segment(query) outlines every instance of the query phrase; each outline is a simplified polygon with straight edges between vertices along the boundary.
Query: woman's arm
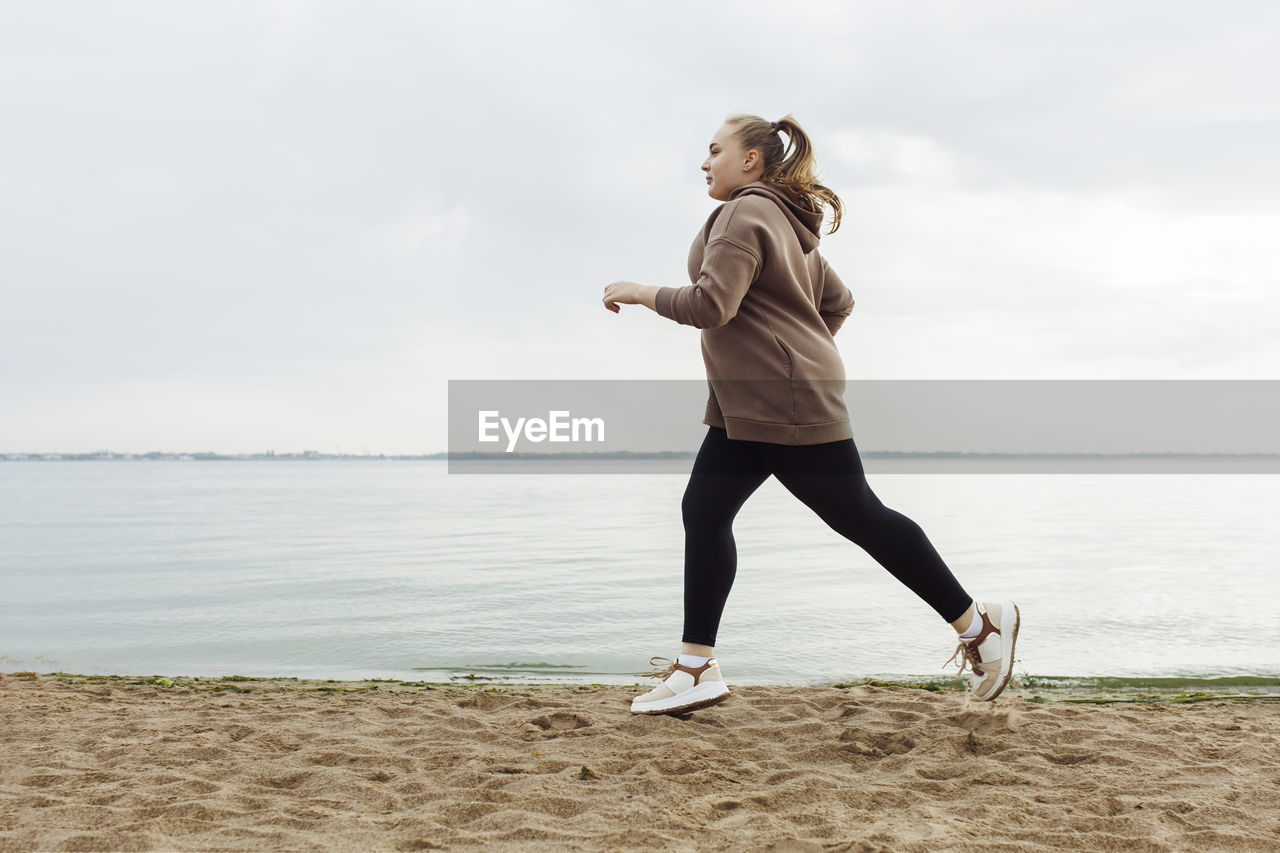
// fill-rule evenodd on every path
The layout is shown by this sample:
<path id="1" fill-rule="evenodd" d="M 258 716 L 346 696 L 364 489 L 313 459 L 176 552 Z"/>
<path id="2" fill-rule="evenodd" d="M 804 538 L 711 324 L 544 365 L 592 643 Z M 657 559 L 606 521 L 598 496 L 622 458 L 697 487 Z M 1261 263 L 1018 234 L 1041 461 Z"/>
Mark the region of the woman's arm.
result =
<path id="1" fill-rule="evenodd" d="M 831 267 L 825 258 L 820 256 L 823 273 L 822 291 L 818 307 L 821 317 L 832 335 L 834 336 L 851 312 L 854 304 L 854 300 L 851 293 Z"/>
<path id="2" fill-rule="evenodd" d="M 660 288 L 656 286 L 643 285 L 627 281 L 617 281 L 605 287 L 603 301 L 606 308 L 616 313 L 620 311 L 619 304 L 637 304 L 642 305 L 656 312 L 656 294 Z"/>
<path id="3" fill-rule="evenodd" d="M 629 282 L 615 282 L 606 288 L 605 307 L 616 312 L 618 303 L 642 304 L 664 317 L 679 323 L 701 329 L 715 328 L 724 325 L 734 318 L 745 295 L 758 276 L 769 237 L 768 217 L 777 213 L 772 201 L 754 197 L 746 197 L 723 205 L 704 247 L 699 275 L 693 284 L 682 287 L 652 287 Z"/>

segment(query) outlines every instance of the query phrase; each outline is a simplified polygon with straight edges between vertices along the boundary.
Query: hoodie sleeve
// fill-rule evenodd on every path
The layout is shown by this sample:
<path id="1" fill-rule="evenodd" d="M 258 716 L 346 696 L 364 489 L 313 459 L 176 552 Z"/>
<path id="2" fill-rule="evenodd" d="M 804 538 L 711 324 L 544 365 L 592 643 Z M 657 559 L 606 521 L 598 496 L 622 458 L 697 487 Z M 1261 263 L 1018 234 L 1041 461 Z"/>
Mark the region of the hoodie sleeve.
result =
<path id="1" fill-rule="evenodd" d="M 681 288 L 661 287 L 656 295 L 655 306 L 659 314 L 680 323 L 702 329 L 719 327 L 733 319 L 748 289 L 757 276 L 760 268 L 760 258 L 751 250 L 727 238 L 720 238 L 707 243 L 698 283 Z"/>
<path id="2" fill-rule="evenodd" d="M 849 290 L 823 257 L 821 263 L 823 272 L 822 293 L 819 305 L 819 312 L 830 333 L 834 336 L 851 312 L 854 300 Z"/>
<path id="3" fill-rule="evenodd" d="M 719 327 L 733 319 L 748 289 L 760 274 L 768 234 L 755 200 L 744 206 L 744 200 L 735 202 L 718 217 L 706 243 L 698 279 L 695 283 L 684 287 L 661 287 L 655 296 L 655 308 L 660 315 L 679 323 L 702 329 Z"/>

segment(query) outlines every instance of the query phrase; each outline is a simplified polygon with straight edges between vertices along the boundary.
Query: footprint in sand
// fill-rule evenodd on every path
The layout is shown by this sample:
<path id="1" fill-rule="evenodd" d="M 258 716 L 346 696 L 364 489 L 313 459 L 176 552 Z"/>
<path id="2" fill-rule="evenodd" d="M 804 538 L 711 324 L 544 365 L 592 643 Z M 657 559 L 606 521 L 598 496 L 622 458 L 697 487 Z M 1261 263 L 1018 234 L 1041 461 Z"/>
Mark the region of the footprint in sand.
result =
<path id="1" fill-rule="evenodd" d="M 532 719 L 531 724 L 544 731 L 551 732 L 562 732 L 575 730 L 591 726 L 593 721 L 581 715 L 567 712 L 557 712 Z"/>

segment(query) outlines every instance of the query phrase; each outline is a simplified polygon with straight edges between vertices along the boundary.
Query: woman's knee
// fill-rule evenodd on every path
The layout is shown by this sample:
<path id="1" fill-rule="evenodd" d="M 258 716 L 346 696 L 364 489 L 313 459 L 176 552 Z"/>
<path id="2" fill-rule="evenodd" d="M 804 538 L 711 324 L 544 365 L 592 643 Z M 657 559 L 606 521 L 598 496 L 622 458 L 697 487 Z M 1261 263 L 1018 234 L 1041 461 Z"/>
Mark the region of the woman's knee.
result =
<path id="1" fill-rule="evenodd" d="M 702 490 L 689 489 L 685 492 L 681 506 L 682 518 L 685 530 L 716 529 L 731 525 L 735 514 L 731 507 L 721 501 L 716 499 L 716 495 Z"/>
<path id="2" fill-rule="evenodd" d="M 882 532 L 902 517 L 885 506 L 868 487 L 855 490 L 841 500 L 821 502 L 818 506 L 814 506 L 820 516 L 832 529 L 858 544 Z"/>
<path id="3" fill-rule="evenodd" d="M 880 543 L 908 543 L 922 540 L 925 535 L 922 527 L 910 518 L 880 504 L 877 511 L 856 517 L 851 523 L 846 523 L 845 529 L 835 528 L 853 542 L 865 548 Z"/>

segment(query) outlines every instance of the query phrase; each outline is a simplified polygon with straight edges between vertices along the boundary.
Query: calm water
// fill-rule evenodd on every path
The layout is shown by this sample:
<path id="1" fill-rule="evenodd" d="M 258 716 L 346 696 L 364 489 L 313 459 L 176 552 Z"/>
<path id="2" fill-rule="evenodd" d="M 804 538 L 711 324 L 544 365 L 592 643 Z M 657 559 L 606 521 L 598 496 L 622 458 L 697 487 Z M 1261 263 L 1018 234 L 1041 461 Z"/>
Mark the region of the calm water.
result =
<path id="1" fill-rule="evenodd" d="M 683 534 L 679 507 L 686 479 L 678 475 L 448 475 L 444 462 L 0 462 L 0 671 L 440 679 L 472 673 L 533 679 L 633 683 L 651 655 L 674 656 L 681 629 Z M 1280 675 L 1279 476 L 1264 475 L 875 474 L 869 479 L 881 500 L 920 523 L 967 589 L 979 597 L 1015 597 L 1024 612 L 1017 673 L 1089 676 Z M 828 681 L 862 677 L 941 676 L 955 643 L 951 629 L 856 546 L 831 531 L 772 479 L 746 503 L 735 526 L 740 566 L 716 647 L 726 675 L 739 683 Z"/>

